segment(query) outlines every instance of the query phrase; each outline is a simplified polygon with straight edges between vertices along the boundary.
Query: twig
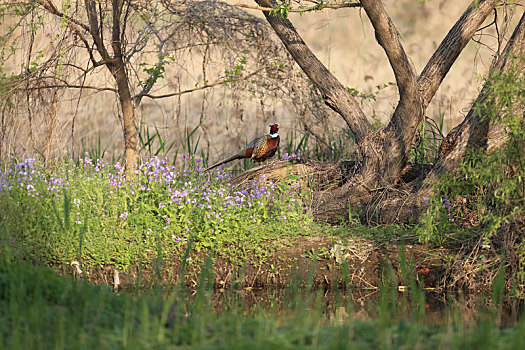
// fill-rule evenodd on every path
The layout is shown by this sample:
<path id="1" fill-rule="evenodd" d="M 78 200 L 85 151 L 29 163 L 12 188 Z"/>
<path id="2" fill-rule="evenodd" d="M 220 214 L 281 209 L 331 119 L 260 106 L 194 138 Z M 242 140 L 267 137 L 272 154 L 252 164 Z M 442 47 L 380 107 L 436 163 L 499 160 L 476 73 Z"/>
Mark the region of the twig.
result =
<path id="1" fill-rule="evenodd" d="M 178 92 L 161 95 L 141 94 L 134 96 L 134 99 L 136 99 L 144 97 L 148 97 L 152 99 L 157 99 L 164 98 L 181 95 L 213 87 L 224 84 L 245 80 L 257 74 L 263 70 L 268 67 L 265 66 L 245 76 L 232 79 L 224 79 L 211 84 L 207 84 L 199 87 Z"/>

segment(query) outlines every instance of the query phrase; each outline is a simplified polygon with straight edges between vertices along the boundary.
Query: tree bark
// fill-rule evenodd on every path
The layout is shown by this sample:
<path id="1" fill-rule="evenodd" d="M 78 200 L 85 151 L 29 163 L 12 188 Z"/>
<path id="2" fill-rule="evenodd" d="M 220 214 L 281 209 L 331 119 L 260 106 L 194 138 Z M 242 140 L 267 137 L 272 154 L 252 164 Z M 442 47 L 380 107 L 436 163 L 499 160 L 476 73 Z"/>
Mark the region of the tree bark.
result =
<path id="1" fill-rule="evenodd" d="M 132 177 L 138 161 L 137 150 L 138 143 L 137 136 L 137 129 L 135 121 L 135 110 L 129 84 L 129 79 L 125 68 L 124 59 L 122 51 L 121 23 L 121 19 L 124 1 L 120 0 L 113 0 L 113 15 L 112 38 L 112 45 L 115 63 L 113 67 L 112 72 L 116 81 L 120 103 L 121 103 L 125 149 L 124 157 L 126 170 L 126 178 Z"/>
<path id="2" fill-rule="evenodd" d="M 124 64 L 121 60 L 116 66 L 116 69 L 114 74 L 117 84 L 118 93 L 122 111 L 123 130 L 125 146 L 125 152 L 124 156 L 126 171 L 126 177 L 128 178 L 132 177 L 133 173 L 136 168 L 138 159 L 137 150 L 138 143 L 137 136 L 137 130 L 135 122 L 135 116 L 133 102 L 129 87 L 128 77 L 125 71 Z"/>

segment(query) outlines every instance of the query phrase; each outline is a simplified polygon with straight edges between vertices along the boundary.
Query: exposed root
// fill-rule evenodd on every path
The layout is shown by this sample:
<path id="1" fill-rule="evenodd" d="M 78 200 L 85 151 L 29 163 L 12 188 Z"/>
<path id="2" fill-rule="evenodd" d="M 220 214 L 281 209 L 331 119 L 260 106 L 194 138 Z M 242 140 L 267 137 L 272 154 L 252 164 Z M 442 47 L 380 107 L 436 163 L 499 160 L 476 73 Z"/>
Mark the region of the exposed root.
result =
<path id="1" fill-rule="evenodd" d="M 314 211 L 314 215 L 317 220 L 332 223 L 339 223 L 349 219 L 349 210 L 358 215 L 360 220 L 365 223 L 407 223 L 418 219 L 419 208 L 423 202 L 424 198 L 430 196 L 432 188 L 423 186 L 422 180 L 431 167 L 427 165 L 410 165 L 405 168 L 397 183 L 376 188 L 371 188 L 360 178 L 358 165 L 353 161 L 327 162 L 316 162 L 276 161 L 266 165 L 260 166 L 247 171 L 239 175 L 232 180 L 232 184 L 241 188 L 247 187 L 254 181 L 262 181 L 273 184 L 283 181 L 296 183 L 301 190 L 307 189 L 310 195 L 310 206 Z"/>

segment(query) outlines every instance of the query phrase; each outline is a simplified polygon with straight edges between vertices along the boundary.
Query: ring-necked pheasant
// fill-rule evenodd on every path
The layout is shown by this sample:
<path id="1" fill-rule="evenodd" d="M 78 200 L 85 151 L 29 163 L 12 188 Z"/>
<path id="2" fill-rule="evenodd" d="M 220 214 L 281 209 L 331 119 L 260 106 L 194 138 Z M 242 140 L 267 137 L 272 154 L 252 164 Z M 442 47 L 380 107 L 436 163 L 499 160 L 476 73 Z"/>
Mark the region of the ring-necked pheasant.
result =
<path id="1" fill-rule="evenodd" d="M 280 140 L 280 136 L 278 134 L 278 124 L 270 125 L 270 133 L 261 137 L 259 137 L 250 142 L 245 148 L 238 153 L 207 168 L 203 171 L 206 172 L 214 168 L 237 159 L 251 158 L 253 160 L 259 163 L 273 156 L 276 152 L 278 148 Z"/>

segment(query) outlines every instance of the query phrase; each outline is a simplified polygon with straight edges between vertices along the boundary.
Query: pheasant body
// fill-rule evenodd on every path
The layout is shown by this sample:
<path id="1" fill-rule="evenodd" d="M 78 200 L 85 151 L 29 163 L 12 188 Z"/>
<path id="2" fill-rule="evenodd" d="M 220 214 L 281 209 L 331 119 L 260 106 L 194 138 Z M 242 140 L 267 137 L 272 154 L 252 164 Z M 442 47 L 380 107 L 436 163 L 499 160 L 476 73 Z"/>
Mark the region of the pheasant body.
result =
<path id="1" fill-rule="evenodd" d="M 204 173 L 214 168 L 237 159 L 241 159 L 250 158 L 259 163 L 274 156 L 278 148 L 280 140 L 280 137 L 277 132 L 278 128 L 277 124 L 270 125 L 270 133 L 264 136 L 254 139 L 247 145 L 240 152 L 205 169 Z"/>

